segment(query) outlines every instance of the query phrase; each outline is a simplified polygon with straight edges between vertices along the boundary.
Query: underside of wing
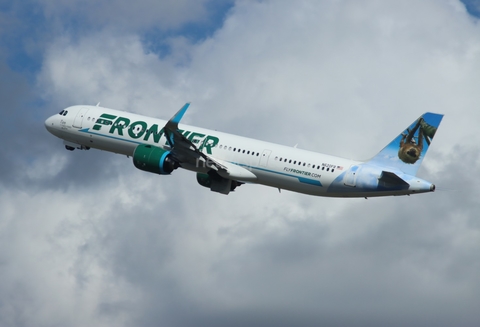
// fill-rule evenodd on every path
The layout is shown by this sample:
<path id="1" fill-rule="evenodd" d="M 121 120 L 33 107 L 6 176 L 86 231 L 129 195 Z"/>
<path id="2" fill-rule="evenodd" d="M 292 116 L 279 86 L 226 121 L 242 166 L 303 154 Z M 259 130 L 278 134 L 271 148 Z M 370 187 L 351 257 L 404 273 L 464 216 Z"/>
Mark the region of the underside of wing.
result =
<path id="1" fill-rule="evenodd" d="M 188 167 L 194 170 L 202 171 L 201 166 L 205 170 L 208 175 L 214 179 L 213 182 L 217 181 L 225 183 L 222 179 L 234 181 L 237 186 L 245 182 L 255 181 L 258 178 L 250 170 L 235 164 L 215 158 L 203 152 L 178 129 L 178 124 L 188 108 L 189 103 L 187 103 L 168 121 L 164 128 L 164 132 L 172 155 L 180 166 Z M 218 192 L 215 187 L 210 189 Z M 226 194 L 229 192 L 219 192 Z"/>

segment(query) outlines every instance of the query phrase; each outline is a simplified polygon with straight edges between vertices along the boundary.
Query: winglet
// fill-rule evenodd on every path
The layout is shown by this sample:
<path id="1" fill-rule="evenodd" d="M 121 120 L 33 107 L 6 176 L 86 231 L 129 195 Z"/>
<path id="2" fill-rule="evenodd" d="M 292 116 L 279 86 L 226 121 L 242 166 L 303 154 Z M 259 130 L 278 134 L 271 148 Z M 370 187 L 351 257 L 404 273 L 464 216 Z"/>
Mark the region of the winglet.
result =
<path id="1" fill-rule="evenodd" d="M 188 102 L 170 119 L 169 124 L 170 122 L 177 125 L 178 127 L 178 124 L 183 117 L 188 108 L 190 104 L 189 102 Z"/>
<path id="2" fill-rule="evenodd" d="M 164 133 L 170 146 L 173 147 L 174 145 L 174 134 L 176 133 L 180 134 L 180 139 L 182 135 L 178 132 L 178 125 L 180 121 L 183 117 L 190 104 L 188 101 L 168 122 L 167 122 L 164 129 Z"/>

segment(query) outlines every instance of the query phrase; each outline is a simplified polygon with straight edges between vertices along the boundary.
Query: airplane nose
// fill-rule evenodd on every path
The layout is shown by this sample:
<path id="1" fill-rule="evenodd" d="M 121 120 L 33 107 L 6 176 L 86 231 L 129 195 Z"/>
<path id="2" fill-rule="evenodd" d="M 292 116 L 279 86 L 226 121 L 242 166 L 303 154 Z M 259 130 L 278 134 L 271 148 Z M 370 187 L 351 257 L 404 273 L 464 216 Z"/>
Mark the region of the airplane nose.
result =
<path id="1" fill-rule="evenodd" d="M 53 116 L 50 117 L 45 120 L 45 126 L 48 131 L 51 132 L 55 125 Z"/>

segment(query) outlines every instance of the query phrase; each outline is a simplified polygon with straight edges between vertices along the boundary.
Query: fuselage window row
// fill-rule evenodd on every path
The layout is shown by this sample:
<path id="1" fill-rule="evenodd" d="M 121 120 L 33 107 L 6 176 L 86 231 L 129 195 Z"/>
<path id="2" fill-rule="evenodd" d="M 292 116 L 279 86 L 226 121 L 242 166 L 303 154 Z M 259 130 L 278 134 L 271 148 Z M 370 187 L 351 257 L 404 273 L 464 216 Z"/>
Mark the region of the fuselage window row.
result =
<path id="1" fill-rule="evenodd" d="M 275 158 L 276 162 L 277 160 L 281 162 L 287 162 L 287 159 L 288 161 L 288 163 L 292 163 L 292 162 L 291 158 L 289 161 L 287 158 L 280 157 L 280 159 L 277 155 Z M 310 168 L 314 169 L 320 169 L 320 165 L 315 165 L 307 164 L 304 162 L 303 161 L 303 166 L 305 166 L 308 168 L 312 167 Z M 328 172 L 332 172 L 332 174 L 335 170 L 333 167 L 330 171 L 330 168 L 326 168 L 327 173 Z M 298 165 L 301 166 L 302 164 L 302 162 L 298 161 Z M 321 170 L 325 170 L 325 167 L 323 166 L 322 165 Z M 293 164 L 297 164 L 297 161 L 293 161 Z"/>
<path id="2" fill-rule="evenodd" d="M 232 147 L 228 147 L 227 145 L 219 145 L 218 148 L 221 149 L 227 150 L 231 151 L 245 154 L 255 156 L 259 156 L 260 153 L 259 152 L 249 151 L 243 149 L 243 150 L 239 148 L 234 147 L 232 150 Z"/>

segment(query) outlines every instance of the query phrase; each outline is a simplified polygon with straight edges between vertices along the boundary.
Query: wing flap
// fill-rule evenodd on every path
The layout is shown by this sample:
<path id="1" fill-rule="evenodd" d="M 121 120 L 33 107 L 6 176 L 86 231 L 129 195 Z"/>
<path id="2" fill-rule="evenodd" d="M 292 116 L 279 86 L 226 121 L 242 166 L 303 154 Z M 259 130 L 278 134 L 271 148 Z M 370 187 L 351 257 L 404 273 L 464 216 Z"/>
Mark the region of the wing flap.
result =
<path id="1" fill-rule="evenodd" d="M 224 167 L 227 169 L 223 170 L 218 170 L 219 175 L 225 178 L 241 181 L 249 182 L 257 180 L 257 176 L 253 173 L 247 169 L 235 164 L 230 163 L 225 161 L 216 159 L 216 161 Z"/>

